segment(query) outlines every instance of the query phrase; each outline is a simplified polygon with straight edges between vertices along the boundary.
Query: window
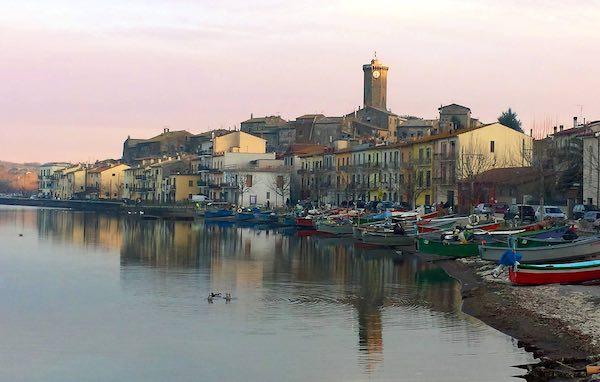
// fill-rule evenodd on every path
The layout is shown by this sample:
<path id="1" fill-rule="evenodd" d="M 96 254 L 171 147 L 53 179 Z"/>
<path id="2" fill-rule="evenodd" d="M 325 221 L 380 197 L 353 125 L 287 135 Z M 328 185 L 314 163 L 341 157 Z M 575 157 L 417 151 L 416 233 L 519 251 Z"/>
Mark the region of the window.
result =
<path id="1" fill-rule="evenodd" d="M 266 199 L 269 200 L 270 198 L 270 192 L 266 192 Z"/>
<path id="2" fill-rule="evenodd" d="M 426 187 L 430 187 L 431 185 L 431 171 L 428 170 L 426 173 Z"/>
<path id="3" fill-rule="evenodd" d="M 191 187 L 193 187 L 193 180 L 189 180 L 188 182 L 188 186 Z"/>
<path id="4" fill-rule="evenodd" d="M 246 175 L 245 184 L 246 187 L 252 187 L 252 175 Z"/>
<path id="5" fill-rule="evenodd" d="M 495 152 L 495 141 L 490 141 L 490 152 L 493 153 Z"/>

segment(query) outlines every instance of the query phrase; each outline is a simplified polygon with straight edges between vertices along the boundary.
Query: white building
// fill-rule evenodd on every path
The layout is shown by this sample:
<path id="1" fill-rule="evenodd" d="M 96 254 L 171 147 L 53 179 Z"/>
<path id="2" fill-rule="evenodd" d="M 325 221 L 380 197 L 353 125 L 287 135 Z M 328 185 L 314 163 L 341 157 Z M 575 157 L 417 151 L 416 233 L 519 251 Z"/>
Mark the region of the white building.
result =
<path id="1" fill-rule="evenodd" d="M 586 124 L 590 129 L 588 135 L 582 137 L 583 141 L 583 182 L 582 186 L 583 190 L 583 200 L 584 204 L 592 204 L 598 206 L 600 202 L 600 121 L 596 121 Z"/>
<path id="2" fill-rule="evenodd" d="M 250 163 L 259 160 L 275 160 L 275 153 L 258 153 L 236 152 L 225 152 L 212 156 L 208 171 L 208 197 L 213 200 L 231 201 L 236 199 L 234 195 L 238 195 L 238 190 L 241 186 L 236 182 L 235 184 L 231 183 L 231 179 L 225 173 L 231 173 L 240 169 L 246 169 L 252 167 Z"/>
<path id="3" fill-rule="evenodd" d="M 285 207 L 289 201 L 290 195 L 290 170 L 284 166 L 283 160 L 269 159 L 258 159 L 236 167 L 227 169 L 223 173 L 224 184 L 231 190 L 224 199 L 229 202 L 238 205 L 245 206 Z"/>
<path id="4" fill-rule="evenodd" d="M 56 163 L 47 163 L 40 166 L 38 172 L 38 178 L 39 182 L 38 191 L 38 197 L 50 198 L 54 195 L 52 190 L 57 188 L 58 176 L 54 173 L 56 172 L 72 166 L 71 164 L 67 163 Z"/>

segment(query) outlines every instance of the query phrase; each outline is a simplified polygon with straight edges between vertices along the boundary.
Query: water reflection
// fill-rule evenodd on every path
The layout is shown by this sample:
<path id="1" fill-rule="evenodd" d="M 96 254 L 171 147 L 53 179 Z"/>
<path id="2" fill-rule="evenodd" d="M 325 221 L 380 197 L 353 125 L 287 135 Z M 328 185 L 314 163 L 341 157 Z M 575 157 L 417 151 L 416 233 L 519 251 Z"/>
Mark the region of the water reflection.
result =
<path id="1" fill-rule="evenodd" d="M 129 266 L 141 265 L 170 268 L 177 267 L 206 269 L 214 285 L 228 284 L 222 280 L 229 279 L 229 286 L 239 294 L 245 288 L 259 289 L 263 291 L 262 299 L 265 306 L 275 301 L 286 301 L 303 307 L 303 314 L 319 315 L 323 313 L 323 306 L 334 304 L 349 306 L 355 310 L 358 341 L 361 361 L 369 371 L 382 361 L 384 348 L 382 313 L 386 307 L 400 307 L 407 310 L 424 309 L 456 313 L 460 302 L 459 286 L 442 271 L 432 265 L 419 262 L 415 256 L 408 255 L 398 261 L 391 250 L 366 250 L 355 248 L 351 240 L 332 238 L 283 236 L 273 229 L 255 230 L 248 228 L 239 228 L 229 223 L 202 224 L 185 222 L 127 220 L 123 225 L 123 244 L 121 248 L 121 263 L 125 282 Z"/>
<path id="2" fill-rule="evenodd" d="M 392 251 L 357 249 L 352 240 L 315 237 L 297 237 L 293 231 L 196 222 L 156 221 L 47 209 L 4 209 L 0 207 L 0 232 L 10 229 L 34 236 L 56 257 L 68 248 L 86 249 L 77 252 L 84 266 L 88 255 L 102 250 L 115 255 L 119 302 L 109 307 L 121 320 L 112 324 L 118 326 L 133 320 L 163 342 L 170 343 L 181 337 L 169 350 L 176 353 L 183 347 L 199 354 L 201 370 L 220 370 L 207 378 L 225 380 L 246 379 L 244 370 L 253 369 L 254 361 L 262 365 L 251 380 L 334 380 L 356 378 L 388 379 L 397 377 L 400 366 L 407 380 L 469 380 L 467 362 L 499 363 L 499 353 L 506 354 L 496 370 L 487 380 L 505 380 L 510 374 L 506 365 L 524 362 L 523 356 L 507 337 L 496 337 L 484 325 L 460 313 L 461 299 L 459 285 L 438 268 L 411 255 L 396 257 Z M 206 294 L 210 291 L 232 292 L 236 300 L 231 304 L 206 304 Z M 429 359 L 444 356 L 450 363 L 439 370 L 424 370 Z M 226 354 L 241 358 L 238 372 L 229 369 L 222 359 Z M 261 349 L 273 364 L 264 365 L 258 355 L 248 355 L 244 346 Z M 299 369 L 275 362 L 281 355 L 294 360 Z M 192 372 L 200 364 L 192 362 L 181 367 Z M 211 343 L 212 351 L 199 350 L 197 344 Z M 209 325 L 226 326 L 227 330 L 212 331 Z M 448 367 L 456 374 L 454 379 L 443 373 Z M 485 357 L 486 352 L 493 354 L 493 362 Z M 225 347 L 229 353 L 213 350 Z M 102 276 L 110 282 L 112 274 Z M 204 364 L 208 359 L 215 364 Z"/>

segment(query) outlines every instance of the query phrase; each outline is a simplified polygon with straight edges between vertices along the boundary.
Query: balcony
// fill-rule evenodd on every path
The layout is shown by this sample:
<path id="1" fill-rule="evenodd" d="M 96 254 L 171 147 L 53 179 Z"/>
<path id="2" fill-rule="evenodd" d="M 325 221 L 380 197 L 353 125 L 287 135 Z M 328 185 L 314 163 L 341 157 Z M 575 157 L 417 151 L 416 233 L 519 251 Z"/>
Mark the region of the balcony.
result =
<path id="1" fill-rule="evenodd" d="M 202 187 L 207 186 L 208 182 L 206 181 L 199 180 L 201 181 L 197 181 L 197 185 L 198 187 Z"/>
<path id="2" fill-rule="evenodd" d="M 419 158 L 414 161 L 414 164 L 420 166 L 426 166 L 431 165 L 431 158 Z"/>
<path id="3" fill-rule="evenodd" d="M 434 158 L 440 161 L 456 161 L 456 153 L 452 152 L 448 153 L 436 153 L 434 154 Z"/>

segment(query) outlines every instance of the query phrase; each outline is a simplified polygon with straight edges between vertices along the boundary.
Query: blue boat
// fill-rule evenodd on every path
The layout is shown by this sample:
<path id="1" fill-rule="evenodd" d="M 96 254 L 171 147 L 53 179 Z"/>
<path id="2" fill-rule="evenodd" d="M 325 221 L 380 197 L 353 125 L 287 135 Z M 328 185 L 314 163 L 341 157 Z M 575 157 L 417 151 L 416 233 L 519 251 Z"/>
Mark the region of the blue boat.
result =
<path id="1" fill-rule="evenodd" d="M 256 208 L 253 209 L 247 208 L 243 209 L 238 209 L 237 213 L 236 214 L 236 220 L 239 221 L 246 221 L 254 219 L 255 212 L 256 213 L 260 211 L 260 210 Z"/>
<path id="2" fill-rule="evenodd" d="M 221 209 L 208 209 L 205 211 L 204 218 L 207 219 L 222 219 L 226 220 L 235 218 L 234 217 L 234 212 L 233 210 L 224 208 L 219 208 Z"/>
<path id="3" fill-rule="evenodd" d="M 257 222 L 263 222 L 261 223 L 270 222 L 277 222 L 277 216 L 273 211 L 269 210 L 265 211 L 261 211 L 254 213 L 254 218 L 255 218 Z"/>

